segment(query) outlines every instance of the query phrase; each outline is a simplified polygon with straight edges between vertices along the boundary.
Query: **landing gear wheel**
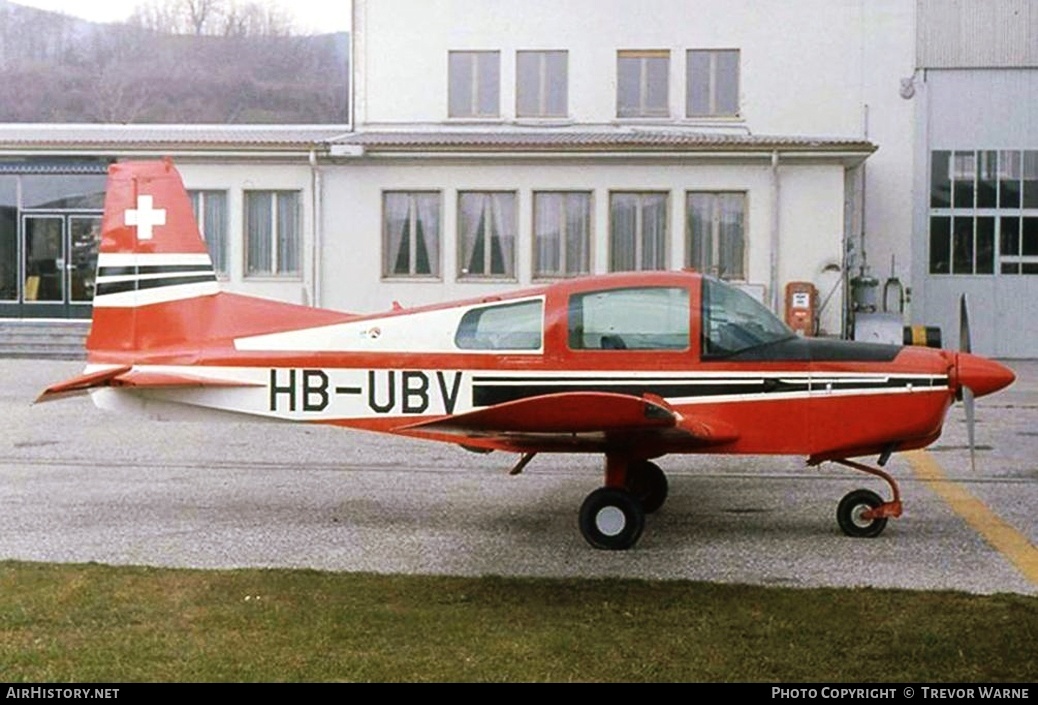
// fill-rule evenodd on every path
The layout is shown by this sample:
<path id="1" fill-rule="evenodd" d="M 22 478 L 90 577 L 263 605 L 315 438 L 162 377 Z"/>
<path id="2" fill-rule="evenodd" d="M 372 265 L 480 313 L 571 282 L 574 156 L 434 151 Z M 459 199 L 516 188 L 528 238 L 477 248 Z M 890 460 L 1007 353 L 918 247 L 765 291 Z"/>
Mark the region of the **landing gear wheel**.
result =
<path id="1" fill-rule="evenodd" d="M 668 495 L 668 482 L 665 474 L 655 463 L 648 461 L 631 462 L 627 470 L 625 488 L 634 498 L 638 500 L 645 514 L 652 514 L 662 507 Z"/>
<path id="2" fill-rule="evenodd" d="M 840 527 L 845 534 L 852 537 L 872 538 L 878 536 L 884 529 L 887 523 L 887 517 L 867 519 L 862 516 L 866 511 L 878 507 L 884 503 L 881 497 L 876 493 L 866 489 L 859 489 L 849 493 L 840 501 L 837 511 L 837 519 Z"/>
<path id="3" fill-rule="evenodd" d="M 608 550 L 624 550 L 633 546 L 643 532 L 645 515 L 640 502 L 627 491 L 609 487 L 604 487 L 591 492 L 584 501 L 580 509 L 579 520 L 580 529 L 586 541 L 593 547 Z"/>

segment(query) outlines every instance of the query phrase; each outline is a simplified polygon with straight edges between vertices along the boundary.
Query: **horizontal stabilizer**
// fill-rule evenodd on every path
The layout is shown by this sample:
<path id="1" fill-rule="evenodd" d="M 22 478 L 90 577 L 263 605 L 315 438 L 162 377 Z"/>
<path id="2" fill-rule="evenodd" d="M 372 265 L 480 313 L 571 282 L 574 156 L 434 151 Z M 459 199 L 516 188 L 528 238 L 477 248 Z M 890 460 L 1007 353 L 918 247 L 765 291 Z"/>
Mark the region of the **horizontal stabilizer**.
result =
<path id="1" fill-rule="evenodd" d="M 118 366 L 78 376 L 51 386 L 44 390 L 34 402 L 38 403 L 54 400 L 68 396 L 84 393 L 93 388 L 110 386 L 113 379 L 132 370 L 132 366 Z"/>
<path id="2" fill-rule="evenodd" d="M 119 366 L 82 375 L 49 387 L 36 399 L 36 403 L 50 401 L 68 396 L 85 393 L 93 389 L 105 387 L 161 388 L 216 387 L 236 387 L 261 386 L 256 383 L 217 379 L 206 377 L 136 370 L 129 366 Z"/>

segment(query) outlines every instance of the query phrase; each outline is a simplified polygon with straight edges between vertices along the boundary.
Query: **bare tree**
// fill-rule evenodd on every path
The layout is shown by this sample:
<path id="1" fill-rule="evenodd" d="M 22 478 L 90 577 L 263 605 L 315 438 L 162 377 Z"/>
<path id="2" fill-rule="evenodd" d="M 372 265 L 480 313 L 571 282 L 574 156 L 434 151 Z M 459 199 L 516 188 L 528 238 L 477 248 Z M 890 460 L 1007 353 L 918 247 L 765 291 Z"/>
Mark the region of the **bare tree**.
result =
<path id="1" fill-rule="evenodd" d="M 281 8 L 264 3 L 227 0 L 149 0 L 139 6 L 133 23 L 94 24 L 0 1 L 0 121 L 15 122 L 210 123 L 340 123 L 345 119 L 348 47 L 345 34 L 302 37 L 291 34 L 291 22 Z"/>
<path id="2" fill-rule="evenodd" d="M 131 18 L 131 22 L 143 29 L 165 34 L 183 34 L 246 37 L 273 36 L 287 36 L 294 33 L 294 26 L 290 14 L 283 8 L 268 1 L 246 0 L 146 0 L 138 4 Z"/>
<path id="3" fill-rule="evenodd" d="M 202 34 L 208 20 L 215 12 L 218 0 L 185 0 L 192 27 L 196 36 Z"/>

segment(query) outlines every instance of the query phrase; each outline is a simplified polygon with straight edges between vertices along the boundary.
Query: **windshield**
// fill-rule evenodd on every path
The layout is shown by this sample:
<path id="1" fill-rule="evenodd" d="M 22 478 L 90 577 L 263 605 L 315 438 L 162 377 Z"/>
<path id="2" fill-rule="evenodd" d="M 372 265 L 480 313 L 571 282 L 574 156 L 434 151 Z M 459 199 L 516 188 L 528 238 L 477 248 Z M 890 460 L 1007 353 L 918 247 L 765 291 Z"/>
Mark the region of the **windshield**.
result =
<path id="1" fill-rule="evenodd" d="M 794 333 L 766 307 L 751 296 L 739 289 L 711 278 L 702 277 L 702 323 L 703 357 L 725 357 L 753 348 L 794 337 Z"/>

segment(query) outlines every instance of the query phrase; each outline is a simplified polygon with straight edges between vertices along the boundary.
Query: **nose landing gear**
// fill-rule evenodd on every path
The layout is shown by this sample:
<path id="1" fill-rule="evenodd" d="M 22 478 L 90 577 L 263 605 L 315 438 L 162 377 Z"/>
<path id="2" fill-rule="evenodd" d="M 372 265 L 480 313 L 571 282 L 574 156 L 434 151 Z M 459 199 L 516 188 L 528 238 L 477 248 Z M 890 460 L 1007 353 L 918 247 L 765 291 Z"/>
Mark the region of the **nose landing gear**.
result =
<path id="1" fill-rule="evenodd" d="M 845 535 L 857 538 L 872 538 L 880 535 L 887 525 L 888 518 L 901 517 L 902 507 L 898 485 L 892 476 L 882 470 L 845 459 L 835 459 L 833 462 L 879 477 L 887 482 L 892 491 L 893 500 L 885 503 L 878 494 L 866 489 L 858 489 L 847 494 L 840 502 L 837 509 L 837 521 Z"/>

